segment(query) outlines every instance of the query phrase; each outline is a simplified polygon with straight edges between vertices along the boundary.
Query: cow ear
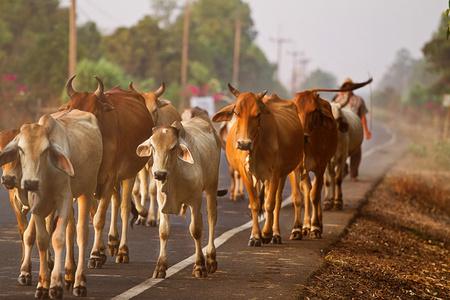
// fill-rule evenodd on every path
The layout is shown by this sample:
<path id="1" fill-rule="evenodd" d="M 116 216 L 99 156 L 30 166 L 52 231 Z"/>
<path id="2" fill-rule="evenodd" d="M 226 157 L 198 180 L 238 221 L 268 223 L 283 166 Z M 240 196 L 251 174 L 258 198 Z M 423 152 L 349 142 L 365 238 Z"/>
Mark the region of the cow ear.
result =
<path id="1" fill-rule="evenodd" d="M 110 111 L 114 109 L 114 106 L 110 105 L 112 104 L 106 103 L 101 102 L 101 107 L 102 111 L 106 112 Z"/>
<path id="2" fill-rule="evenodd" d="M 161 108 L 170 104 L 172 103 L 170 101 L 157 99 L 156 102 L 156 106 L 159 108 Z"/>
<path id="3" fill-rule="evenodd" d="M 192 155 L 188 148 L 184 143 L 180 143 L 178 151 L 178 158 L 188 163 L 193 164 L 194 162 Z"/>
<path id="4" fill-rule="evenodd" d="M 62 171 L 71 177 L 74 177 L 75 175 L 73 167 L 70 161 L 67 157 L 63 152 L 61 148 L 56 144 L 52 143 L 50 147 L 49 154 L 51 163 L 58 169 Z"/>
<path id="5" fill-rule="evenodd" d="M 212 122 L 216 122 L 227 121 L 231 120 L 234 114 L 235 104 L 231 105 L 230 105 L 224 108 L 218 112 L 211 118 Z"/>
<path id="6" fill-rule="evenodd" d="M 2 166 L 19 158 L 18 143 L 16 138 L 6 145 L 2 152 L 0 152 L 0 166 Z"/>
<path id="7" fill-rule="evenodd" d="M 150 144 L 150 138 L 139 145 L 136 150 L 136 154 L 141 157 L 148 157 L 152 156 L 152 148 Z"/>

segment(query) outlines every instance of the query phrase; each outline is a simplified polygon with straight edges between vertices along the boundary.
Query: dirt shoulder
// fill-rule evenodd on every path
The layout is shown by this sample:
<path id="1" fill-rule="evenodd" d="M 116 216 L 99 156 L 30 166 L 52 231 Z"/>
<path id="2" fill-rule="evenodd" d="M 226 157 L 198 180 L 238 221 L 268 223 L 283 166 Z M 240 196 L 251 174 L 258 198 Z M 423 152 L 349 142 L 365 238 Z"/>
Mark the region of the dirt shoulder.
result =
<path id="1" fill-rule="evenodd" d="M 347 233 L 322 259 L 326 265 L 310 278 L 306 286 L 299 290 L 298 299 L 450 299 L 450 173 L 446 165 L 448 161 L 436 160 L 442 150 L 432 145 L 438 140 L 427 134 L 427 129 L 420 132 L 426 136 L 413 136 L 413 142 L 407 154 L 396 164 L 368 198 L 366 204 L 362 206 L 357 216 L 349 226 Z M 414 148 L 418 141 L 424 141 L 423 147 L 425 155 L 418 155 Z M 442 155 L 450 155 L 445 144 Z M 433 152 L 427 148 L 434 148 Z M 411 134 L 408 130 L 403 132 Z"/>

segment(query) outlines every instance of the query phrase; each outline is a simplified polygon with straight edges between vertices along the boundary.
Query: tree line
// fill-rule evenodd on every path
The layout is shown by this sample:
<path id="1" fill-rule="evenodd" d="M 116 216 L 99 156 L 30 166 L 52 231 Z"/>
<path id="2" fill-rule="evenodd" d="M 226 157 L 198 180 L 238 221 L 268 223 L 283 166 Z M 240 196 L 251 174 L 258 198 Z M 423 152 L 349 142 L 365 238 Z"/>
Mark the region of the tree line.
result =
<path id="1" fill-rule="evenodd" d="M 107 90 L 118 84 L 125 89 L 132 80 L 136 89 L 146 92 L 155 90 L 163 80 L 166 85 L 165 97 L 177 105 L 181 94 L 188 96 L 196 89 L 201 93 L 213 94 L 220 93 L 232 76 L 235 27 L 235 22 L 239 21 L 249 25 L 241 28 L 239 88 L 243 90 L 260 90 L 269 89 L 281 94 L 286 93 L 285 89 L 274 77 L 276 65 L 269 62 L 262 51 L 254 42 L 257 33 L 252 26 L 249 6 L 240 0 L 199 0 L 190 2 L 189 57 L 187 71 L 187 89 L 180 91 L 180 75 L 184 8 L 177 7 L 177 0 L 152 0 L 154 14 L 145 16 L 130 28 L 120 27 L 110 34 L 102 34 L 95 22 L 89 22 L 77 27 L 77 74 L 76 83 L 78 91 L 92 91 L 97 87 L 92 75 L 98 75 L 103 81 Z M 0 85 L 0 110 L 19 110 L 22 115 L 28 110 L 33 111 L 38 99 L 45 105 L 58 105 L 68 100 L 63 89 L 68 78 L 69 16 L 69 9 L 60 7 L 59 0 L 19 1 L 9 0 L 0 0 L 0 62 L 2 77 Z M 9 126 L 7 122 L 16 120 L 17 116 L 10 120 L 0 120 L 1 129 Z"/>

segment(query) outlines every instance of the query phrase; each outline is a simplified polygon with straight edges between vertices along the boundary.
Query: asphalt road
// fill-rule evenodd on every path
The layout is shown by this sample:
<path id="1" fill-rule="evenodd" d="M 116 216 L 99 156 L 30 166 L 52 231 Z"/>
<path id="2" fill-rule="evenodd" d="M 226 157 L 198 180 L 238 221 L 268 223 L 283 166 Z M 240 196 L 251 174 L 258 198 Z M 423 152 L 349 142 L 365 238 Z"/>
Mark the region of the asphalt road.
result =
<path id="1" fill-rule="evenodd" d="M 189 217 L 170 216 L 172 231 L 168 246 L 169 269 L 165 279 L 151 279 L 159 251 L 158 229 L 141 226 L 136 226 L 129 232 L 130 264 L 116 264 L 110 256 L 102 269 L 87 269 L 88 299 L 265 299 L 278 298 L 295 299 L 298 289 L 302 288 L 310 276 L 322 266 L 321 256 L 338 240 L 366 197 L 396 160 L 402 156 L 407 146 L 406 138 L 375 122 L 371 139 L 363 142 L 363 159 L 358 182 L 350 182 L 348 176 L 344 182 L 344 210 L 339 212 L 324 212 L 324 231 L 322 239 L 304 238 L 300 241 L 289 241 L 289 235 L 292 228 L 294 210 L 289 198 L 291 191 L 288 182 L 283 193 L 286 205 L 281 211 L 281 231 L 283 244 L 279 245 L 270 244 L 255 248 L 246 246 L 250 235 L 250 211 L 248 207 L 248 199 L 237 202 L 230 202 L 227 196 L 218 199 L 218 222 L 216 228 L 216 239 L 218 271 L 204 279 L 196 279 L 191 274 L 193 266 L 194 243 L 188 231 Z M 17 229 L 17 223 L 5 189 L 0 186 L 0 299 L 33 299 L 38 277 L 39 263 L 37 247 L 33 248 L 33 285 L 26 287 L 19 286 L 17 279 L 20 270 L 21 246 Z M 229 181 L 226 159 L 222 159 L 219 188 L 229 188 Z M 207 222 L 204 218 L 203 247 L 207 242 Z M 88 252 L 90 252 L 93 240 L 93 229 L 91 224 Z M 65 291 L 64 299 L 74 299 L 73 293 Z M 109 220 L 103 233 L 106 242 Z M 203 216 L 206 217 L 204 200 Z"/>

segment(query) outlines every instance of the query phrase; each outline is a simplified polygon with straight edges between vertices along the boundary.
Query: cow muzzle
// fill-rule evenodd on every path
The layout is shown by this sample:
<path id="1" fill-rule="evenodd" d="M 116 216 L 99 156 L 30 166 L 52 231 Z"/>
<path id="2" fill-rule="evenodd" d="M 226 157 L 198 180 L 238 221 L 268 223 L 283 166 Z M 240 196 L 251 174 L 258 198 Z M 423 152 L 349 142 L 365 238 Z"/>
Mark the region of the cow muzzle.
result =
<path id="1" fill-rule="evenodd" d="M 32 191 L 37 191 L 39 188 L 39 181 L 37 180 L 25 180 L 24 183 L 23 187 L 25 190 Z"/>
<path id="2" fill-rule="evenodd" d="M 236 143 L 236 149 L 242 150 L 245 151 L 252 151 L 253 149 L 253 142 L 249 140 L 238 140 Z"/>
<path id="3" fill-rule="evenodd" d="M 152 175 L 154 175 L 154 179 L 162 181 L 165 181 L 167 178 L 167 172 L 163 171 L 157 171 Z"/>
<path id="4" fill-rule="evenodd" d="M 1 179 L 1 183 L 3 184 L 6 189 L 13 189 L 15 186 L 16 180 L 16 176 L 12 175 L 2 175 Z"/>

